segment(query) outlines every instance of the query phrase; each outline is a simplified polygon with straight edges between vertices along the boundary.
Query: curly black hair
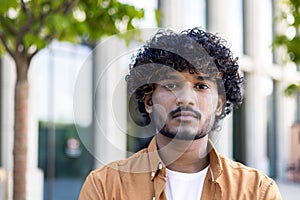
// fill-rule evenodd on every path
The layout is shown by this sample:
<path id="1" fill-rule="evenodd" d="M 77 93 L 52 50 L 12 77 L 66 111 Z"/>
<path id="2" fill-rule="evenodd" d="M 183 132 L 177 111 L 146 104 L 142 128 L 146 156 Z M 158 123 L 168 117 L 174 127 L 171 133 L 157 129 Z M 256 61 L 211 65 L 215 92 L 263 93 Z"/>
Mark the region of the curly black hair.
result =
<path id="1" fill-rule="evenodd" d="M 138 125 L 145 126 L 149 124 L 151 120 L 145 108 L 144 101 L 145 97 L 152 94 L 158 81 L 165 79 L 170 71 L 175 70 L 180 72 L 187 69 L 192 73 L 202 72 L 214 76 L 217 82 L 219 94 L 226 97 L 226 103 L 223 105 L 222 114 L 215 117 L 215 123 L 212 130 L 219 128 L 218 122 L 231 112 L 234 107 L 238 107 L 242 102 L 242 89 L 243 79 L 238 72 L 239 66 L 237 62 L 238 58 L 234 58 L 232 53 L 228 46 L 227 42 L 219 37 L 218 35 L 207 32 L 199 28 L 194 28 L 183 31 L 178 34 L 170 30 L 159 30 L 132 58 L 132 62 L 129 67 L 130 71 L 126 77 L 131 105 L 135 106 L 136 110 L 142 118 L 139 120 L 132 115 L 133 119 Z"/>

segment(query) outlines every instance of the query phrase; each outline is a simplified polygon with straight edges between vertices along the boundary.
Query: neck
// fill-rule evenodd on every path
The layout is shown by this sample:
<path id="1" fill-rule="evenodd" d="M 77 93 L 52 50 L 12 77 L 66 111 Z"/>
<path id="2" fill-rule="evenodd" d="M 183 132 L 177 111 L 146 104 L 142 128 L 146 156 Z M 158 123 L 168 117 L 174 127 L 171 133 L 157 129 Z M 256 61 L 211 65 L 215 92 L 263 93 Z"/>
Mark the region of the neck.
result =
<path id="1" fill-rule="evenodd" d="M 194 173 L 200 171 L 209 165 L 209 161 L 208 150 L 208 135 L 200 139 L 189 141 L 176 139 L 167 137 L 159 133 L 156 136 L 156 140 L 159 151 L 159 154 L 161 158 L 166 165 L 168 169 L 180 172 L 189 173 Z"/>

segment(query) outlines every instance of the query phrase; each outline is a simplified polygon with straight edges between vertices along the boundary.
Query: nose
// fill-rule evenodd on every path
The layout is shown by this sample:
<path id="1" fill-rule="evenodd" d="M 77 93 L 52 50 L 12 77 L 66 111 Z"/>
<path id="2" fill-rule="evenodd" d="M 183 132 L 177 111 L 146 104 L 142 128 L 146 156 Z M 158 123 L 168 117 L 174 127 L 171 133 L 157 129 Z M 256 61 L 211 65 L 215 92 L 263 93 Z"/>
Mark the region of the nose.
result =
<path id="1" fill-rule="evenodd" d="M 180 88 L 175 95 L 176 95 L 176 105 L 179 106 L 189 106 L 187 105 L 194 106 L 196 103 L 196 93 L 194 89 L 190 84 L 186 83 L 183 87 Z"/>

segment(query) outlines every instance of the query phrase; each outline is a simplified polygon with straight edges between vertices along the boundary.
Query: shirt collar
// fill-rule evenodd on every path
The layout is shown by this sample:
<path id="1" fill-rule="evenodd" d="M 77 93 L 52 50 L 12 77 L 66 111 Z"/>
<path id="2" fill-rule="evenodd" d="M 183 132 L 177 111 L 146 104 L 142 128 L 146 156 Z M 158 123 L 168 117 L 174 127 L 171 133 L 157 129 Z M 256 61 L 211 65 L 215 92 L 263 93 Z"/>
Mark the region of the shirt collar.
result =
<path id="1" fill-rule="evenodd" d="M 148 153 L 150 165 L 151 173 L 151 180 L 153 180 L 159 171 L 163 169 L 164 172 L 166 167 L 160 157 L 158 151 L 158 149 L 156 141 L 156 137 L 154 136 L 150 143 L 148 147 Z"/>
<path id="2" fill-rule="evenodd" d="M 221 174 L 222 174 L 223 170 L 222 163 L 221 165 L 221 160 L 211 140 L 209 140 L 209 159 L 211 172 L 212 176 L 212 180 L 215 181 L 216 181 Z"/>
<path id="3" fill-rule="evenodd" d="M 153 180 L 156 176 L 159 171 L 163 170 L 165 173 L 165 169 L 166 167 L 159 156 L 158 149 L 156 141 L 156 137 L 154 136 L 150 143 L 148 147 L 148 153 L 151 170 L 151 180 Z M 212 181 L 216 181 L 219 176 L 221 175 L 223 170 L 220 158 L 211 140 L 209 140 L 209 146 L 208 144 L 209 152 L 210 167 L 212 175 Z"/>

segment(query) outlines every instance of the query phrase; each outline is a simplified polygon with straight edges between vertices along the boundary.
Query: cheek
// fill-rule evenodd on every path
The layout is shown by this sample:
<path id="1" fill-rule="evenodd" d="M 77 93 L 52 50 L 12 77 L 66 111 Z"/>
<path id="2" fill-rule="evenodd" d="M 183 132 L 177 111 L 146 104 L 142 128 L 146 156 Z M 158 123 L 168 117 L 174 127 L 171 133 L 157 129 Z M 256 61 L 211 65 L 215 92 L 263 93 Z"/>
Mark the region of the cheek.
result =
<path id="1" fill-rule="evenodd" d="M 167 112 L 164 106 L 160 104 L 156 103 L 154 103 L 153 106 L 153 113 L 155 116 L 156 117 L 160 117 L 162 121 L 163 120 L 165 121 L 167 117 Z"/>
<path id="2" fill-rule="evenodd" d="M 155 125 L 156 129 L 161 130 L 164 126 L 166 123 L 167 118 L 168 114 L 166 110 L 162 105 L 158 104 L 153 104 L 153 110 L 152 117 L 155 123 Z"/>
<path id="3" fill-rule="evenodd" d="M 173 107 L 176 101 L 176 97 L 175 93 L 171 92 L 165 92 L 163 93 L 156 94 L 152 96 L 152 100 L 153 104 L 156 104 L 159 108 L 159 106 L 165 108 L 163 109 L 167 111 L 172 108 L 172 105 Z"/>
<path id="4" fill-rule="evenodd" d="M 213 95 L 209 94 L 207 95 L 203 95 L 198 97 L 198 105 L 197 105 L 202 113 L 203 114 L 208 115 L 215 112 L 217 108 L 218 104 L 218 99 L 216 95 Z"/>
<path id="5" fill-rule="evenodd" d="M 164 120 L 167 116 L 168 111 L 169 113 L 169 108 L 171 104 L 170 103 L 170 99 L 169 95 L 157 94 L 159 95 L 153 95 L 152 98 L 153 106 L 153 110 L 160 115 L 163 116 Z"/>

